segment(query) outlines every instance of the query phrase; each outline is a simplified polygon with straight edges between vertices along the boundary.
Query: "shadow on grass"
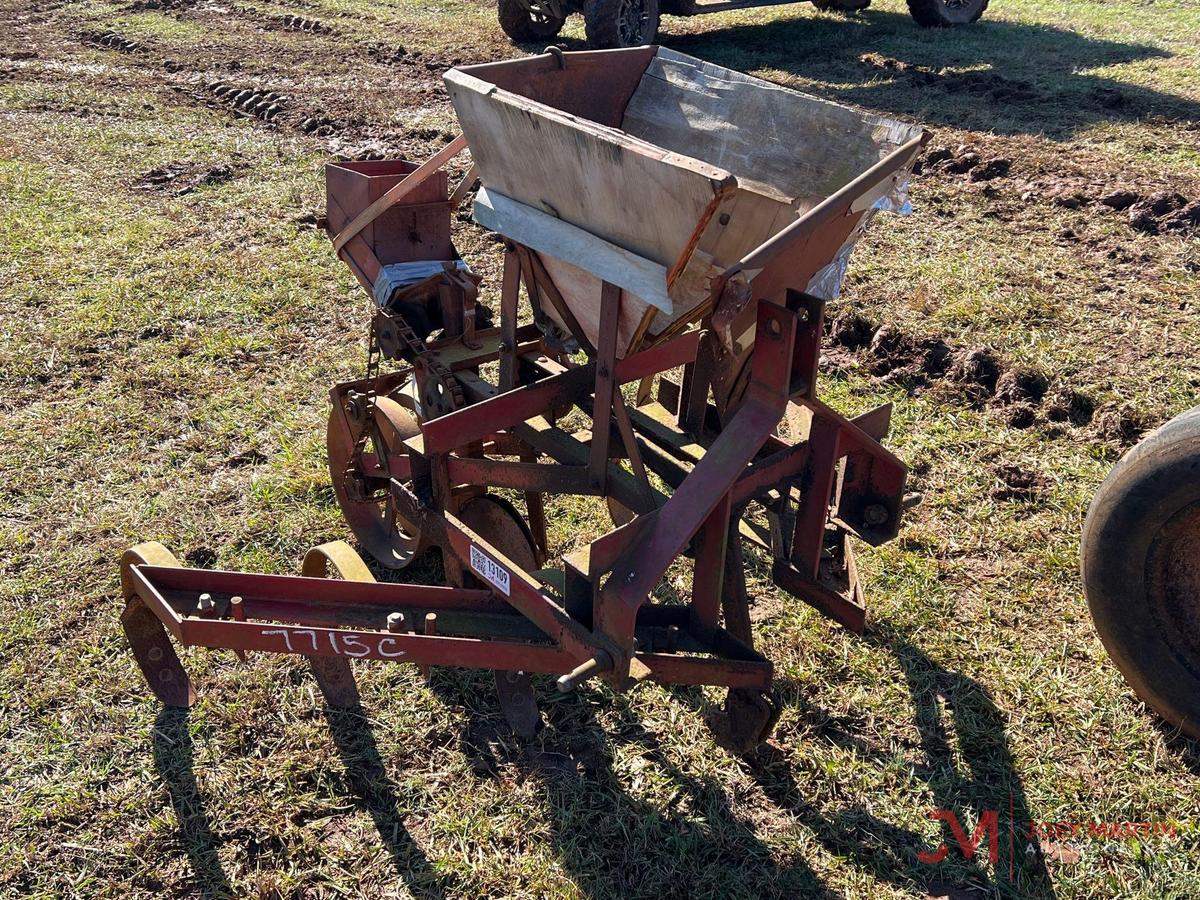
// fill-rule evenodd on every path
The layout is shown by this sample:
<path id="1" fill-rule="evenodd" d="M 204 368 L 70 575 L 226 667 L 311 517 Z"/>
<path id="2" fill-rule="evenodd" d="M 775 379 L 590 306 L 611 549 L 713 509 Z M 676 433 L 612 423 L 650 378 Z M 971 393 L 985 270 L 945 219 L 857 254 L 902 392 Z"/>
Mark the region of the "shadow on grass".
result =
<path id="1" fill-rule="evenodd" d="M 784 703 L 800 710 L 804 736 L 781 736 L 777 744 L 796 743 L 796 753 L 766 744 L 741 763 L 771 804 L 752 812 L 753 798 L 744 798 L 736 810 L 723 784 L 680 771 L 653 735 L 631 713 L 606 732 L 594 719 L 601 696 L 586 690 L 566 697 L 544 698 L 550 726 L 537 742 L 522 745 L 508 736 L 495 717 L 472 718 L 461 743 L 478 776 L 500 778 L 503 766 L 542 781 L 555 823 L 554 842 L 560 861 L 582 892 L 595 897 L 671 896 L 822 897 L 835 895 L 797 851 L 772 850 L 760 836 L 765 830 L 788 830 L 802 840 L 814 840 L 858 873 L 901 889 L 954 897 L 976 896 L 972 890 L 1023 898 L 1053 898 L 1055 893 L 1040 848 L 1026 846 L 1030 812 L 1006 737 L 1006 722 L 982 684 L 939 666 L 914 644 L 901 637 L 875 640 L 881 651 L 894 654 L 908 683 L 923 759 L 913 772 L 933 797 L 935 808 L 953 812 L 970 839 L 981 817 L 995 811 L 998 858 L 991 863 L 986 837 L 972 859 L 965 858 L 949 827 L 942 827 L 947 856 L 941 863 L 922 863 L 917 854 L 938 849 L 919 829 L 886 820 L 873 811 L 869 796 L 833 804 L 811 798 L 829 795 L 832 777 L 805 756 L 803 745 L 815 734 L 879 768 L 907 767 L 910 763 L 846 720 L 839 720 L 806 699 L 799 685 L 783 683 Z M 645 778 L 666 778 L 674 788 L 666 808 L 631 797 L 613 768 L 614 746 L 632 747 L 647 762 Z M 698 689 L 674 688 L 674 699 L 704 713 L 707 703 Z"/>
<path id="2" fill-rule="evenodd" d="M 908 685 L 924 761 L 913 768 L 913 775 L 925 783 L 934 799 L 935 809 L 952 813 L 970 840 L 983 816 L 997 815 L 997 860 L 987 868 L 988 842 L 984 837 L 971 861 L 966 859 L 946 819 L 942 825 L 945 860 L 935 863 L 921 862 L 916 853 L 939 851 L 926 839 L 911 829 L 880 820 L 863 804 L 850 804 L 830 817 L 807 800 L 804 782 L 812 780 L 812 773 L 797 773 L 785 754 L 767 745 L 747 762 L 757 782 L 774 802 L 812 830 L 831 853 L 851 860 L 877 877 L 902 887 L 920 887 L 934 894 L 958 883 L 968 890 L 984 887 L 1004 897 L 1054 898 L 1051 879 L 1039 846 L 1026 840 L 1032 817 L 1006 736 L 1006 721 L 983 685 L 967 676 L 938 666 L 918 647 L 903 637 L 867 639 L 896 657 Z M 859 731 L 852 722 L 837 719 L 806 699 L 797 685 L 785 682 L 780 686 L 785 704 L 796 707 L 818 737 L 882 767 L 903 761 Z"/>
<path id="3" fill-rule="evenodd" d="M 1011 134 L 1042 134 L 1060 141 L 1099 121 L 1135 121 L 1153 115 L 1182 120 L 1200 120 L 1200 103 L 1086 71 L 1103 67 L 1172 55 L 1154 45 L 1093 38 L 1062 28 L 984 19 L 973 26 L 950 30 L 918 28 L 906 14 L 871 9 L 852 16 L 806 16 L 763 23 L 714 28 L 690 34 L 660 34 L 659 41 L 669 47 L 736 70 L 761 72 L 770 79 L 774 69 L 815 83 L 807 88 L 830 98 L 934 124 Z"/>
<path id="4" fill-rule="evenodd" d="M 438 898 L 445 896 L 448 887 L 445 878 L 434 871 L 424 853 L 408 832 L 396 785 L 387 773 L 379 753 L 369 721 L 361 707 L 337 708 L 325 706 L 324 713 L 354 795 L 353 802 L 370 815 L 385 847 L 392 858 L 397 874 L 404 879 L 407 888 L 415 897 Z"/>
<path id="5" fill-rule="evenodd" d="M 557 860 L 582 894 L 596 898 L 675 897 L 761 898 L 778 896 L 816 898 L 838 897 L 800 857 L 790 857 L 784 865 L 756 833 L 755 824 L 736 811 L 724 786 L 715 779 L 696 777 L 677 768 L 654 734 L 629 713 L 612 729 L 602 729 L 593 716 L 601 695 L 585 690 L 569 697 L 550 698 L 546 711 L 551 725 L 537 741 L 521 745 L 494 721 L 472 720 L 462 739 L 463 748 L 479 777 L 535 779 L 540 783 L 553 824 L 552 841 Z M 647 777 L 668 779 L 674 792 L 665 807 L 643 801 L 626 791 L 627 776 L 619 776 L 614 769 L 614 748 L 631 746 L 646 763 Z"/>
<path id="6" fill-rule="evenodd" d="M 1189 737 L 1184 734 L 1177 728 L 1165 722 L 1152 711 L 1147 713 L 1154 718 L 1155 726 L 1162 735 L 1167 747 L 1182 763 L 1193 774 L 1200 775 L 1200 741 Z"/>
<path id="7" fill-rule="evenodd" d="M 164 707 L 157 717 L 153 731 L 153 753 L 156 770 L 168 791 L 179 826 L 179 838 L 188 856 L 198 895 L 207 898 L 222 898 L 234 896 L 217 854 L 218 844 L 197 785 L 193 769 L 194 748 L 188 729 L 188 710 L 176 707 Z"/>

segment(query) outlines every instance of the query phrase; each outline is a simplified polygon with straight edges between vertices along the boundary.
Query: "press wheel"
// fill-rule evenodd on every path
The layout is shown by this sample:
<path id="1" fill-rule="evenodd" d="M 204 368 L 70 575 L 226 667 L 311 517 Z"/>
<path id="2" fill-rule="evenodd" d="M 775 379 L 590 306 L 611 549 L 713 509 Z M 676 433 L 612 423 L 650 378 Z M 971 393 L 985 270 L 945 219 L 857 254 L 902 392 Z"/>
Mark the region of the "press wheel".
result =
<path id="1" fill-rule="evenodd" d="M 328 461 L 332 485 L 344 518 L 362 547 L 384 567 L 401 570 L 428 547 L 420 531 L 400 515 L 390 491 L 369 488 L 359 458 L 351 459 L 360 432 L 351 434 L 352 442 L 346 442 L 338 420 L 341 411 L 334 409 L 331 413 L 327 430 Z M 418 421 L 414 413 L 389 397 L 378 397 L 375 401 L 373 422 L 368 423 L 371 434 L 364 448 L 366 452 L 385 452 L 391 455 L 404 455 L 403 441 L 421 433 Z"/>
<path id="2" fill-rule="evenodd" d="M 343 541 L 333 541 L 310 548 L 303 561 L 302 576 L 316 578 L 332 578 L 335 574 L 345 581 L 374 582 L 375 578 L 357 553 Z M 360 697 L 349 660 L 343 656 L 327 656 L 313 655 L 307 657 L 313 674 L 328 706 L 337 709 L 356 709 L 360 704 Z"/>

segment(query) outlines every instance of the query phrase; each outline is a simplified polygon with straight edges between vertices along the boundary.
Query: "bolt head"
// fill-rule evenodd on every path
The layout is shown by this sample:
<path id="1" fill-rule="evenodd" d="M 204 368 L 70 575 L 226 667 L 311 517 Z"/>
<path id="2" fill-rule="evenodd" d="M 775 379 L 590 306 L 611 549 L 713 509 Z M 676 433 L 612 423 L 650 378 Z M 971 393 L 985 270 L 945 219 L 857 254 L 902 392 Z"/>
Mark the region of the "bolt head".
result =
<path id="1" fill-rule="evenodd" d="M 863 517 L 866 524 L 873 527 L 882 525 L 886 523 L 890 517 L 890 515 L 886 507 L 880 504 L 870 504 L 864 510 Z"/>
<path id="2" fill-rule="evenodd" d="M 779 322 L 775 318 L 768 321 L 768 332 L 773 336 L 779 336 L 782 330 Z"/>

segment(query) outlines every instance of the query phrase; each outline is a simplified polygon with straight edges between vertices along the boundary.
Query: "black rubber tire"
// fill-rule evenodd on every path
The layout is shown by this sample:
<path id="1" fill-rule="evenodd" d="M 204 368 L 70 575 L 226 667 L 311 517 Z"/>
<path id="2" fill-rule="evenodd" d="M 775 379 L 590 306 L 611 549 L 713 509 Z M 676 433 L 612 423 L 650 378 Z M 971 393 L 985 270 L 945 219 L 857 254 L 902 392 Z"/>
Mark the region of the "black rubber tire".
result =
<path id="1" fill-rule="evenodd" d="M 1083 531 L 1081 557 L 1083 581 L 1094 624 L 1107 651 L 1138 696 L 1177 729 L 1200 740 L 1200 407 L 1178 416 L 1143 440 L 1115 466 L 1091 503 Z"/>
<path id="2" fill-rule="evenodd" d="M 987 8 L 989 0 L 908 0 L 908 5 L 911 16 L 919 24 L 925 27 L 951 27 L 973 23 L 979 19 Z"/>
<path id="3" fill-rule="evenodd" d="M 659 0 L 586 0 L 584 7 L 585 30 L 590 46 L 599 49 L 619 48 L 645 45 L 653 42 L 659 26 Z M 623 20 L 627 20 L 639 7 L 641 11 L 638 34 L 631 34 L 629 27 L 623 27 Z"/>
<path id="4" fill-rule="evenodd" d="M 513 40 L 523 42 L 549 39 L 557 36 L 565 24 L 566 18 L 538 18 L 518 0 L 498 0 L 497 6 L 499 23 L 503 31 Z"/>
<path id="5" fill-rule="evenodd" d="M 860 11 L 870 6 L 872 0 L 810 0 L 817 9 L 825 11 L 836 11 L 849 12 Z"/>
<path id="6" fill-rule="evenodd" d="M 660 13 L 684 17 L 691 16 L 696 14 L 697 6 L 697 0 L 660 0 Z"/>

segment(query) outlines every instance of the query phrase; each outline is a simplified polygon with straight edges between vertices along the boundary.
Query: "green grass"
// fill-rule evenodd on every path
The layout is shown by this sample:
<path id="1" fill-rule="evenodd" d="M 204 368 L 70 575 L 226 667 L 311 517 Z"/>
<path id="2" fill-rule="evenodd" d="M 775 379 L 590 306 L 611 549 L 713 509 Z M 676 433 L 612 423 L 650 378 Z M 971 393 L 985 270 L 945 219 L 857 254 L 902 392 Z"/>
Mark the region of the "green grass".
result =
<path id="1" fill-rule="evenodd" d="M 185 654 L 203 699 L 188 715 L 160 709 L 141 680 L 118 625 L 118 555 L 140 539 L 161 539 L 183 559 L 223 568 L 295 573 L 308 546 L 348 535 L 327 481 L 323 435 L 329 384 L 362 373 L 367 302 L 304 217 L 323 206 L 322 161 L 370 142 L 419 160 L 455 125 L 434 66 L 512 56 L 488 2 L 264 2 L 136 12 L 124 4 L 0 1 L 10 38 L 0 52 L 0 730 L 0 896 L 1013 897 L 1188 897 L 1200 893 L 1200 753 L 1138 704 L 1095 638 L 1078 580 L 1078 533 L 1090 496 L 1122 449 L 1102 423 L 1118 410 L 1152 426 L 1196 403 L 1200 245 L 1196 236 L 1144 236 L 1100 206 L 1066 209 L 1051 200 L 1065 186 L 1095 196 L 1119 184 L 1200 198 L 1200 18 L 1191 2 L 996 2 L 979 25 L 950 33 L 919 31 L 896 0 L 851 17 L 793 5 L 663 22 L 664 44 L 839 101 L 928 123 L 939 147 L 964 143 L 1012 160 L 1012 173 L 984 190 L 960 177 L 925 175 L 913 184 L 914 216 L 878 219 L 853 259 L 845 295 L 833 307 L 961 347 L 984 346 L 1096 401 L 1094 422 L 1010 427 L 1003 407 L 975 405 L 945 381 L 919 391 L 869 373 L 866 356 L 820 382 L 824 397 L 851 414 L 894 401 L 893 446 L 925 497 L 894 542 L 862 555 L 875 627 L 866 639 L 849 636 L 773 590 L 764 559 L 748 558 L 749 586 L 769 610 L 757 634 L 777 667 L 786 709 L 771 747 L 744 761 L 715 748 L 700 711 L 716 694 L 648 686 L 622 696 L 592 685 L 566 698 L 538 684 L 548 730 L 524 746 L 503 727 L 487 673 L 439 669 L 429 686 L 408 666 L 359 667 L 366 719 L 325 711 L 301 661 L 258 655 L 242 666 L 228 651 Z M 1010 810 L 1017 821 L 1180 821 L 1180 837 L 1141 842 L 1082 838 L 1012 862 L 917 861 L 948 834 L 927 812 L 949 807 L 971 828 L 982 809 Z M 330 139 L 232 117 L 201 86 L 210 78 L 275 86 L 292 97 L 289 117 L 322 113 L 346 127 Z M 574 547 L 608 522 L 598 504 L 561 498 L 549 504 L 554 547 Z M 231 164 L 233 179 L 180 195 L 137 187 L 142 174 L 171 163 L 195 173 Z M 497 248 L 464 223 L 455 236 L 495 303 L 500 278 Z M 129 55 L 85 46 L 78 33 L 112 28 L 144 45 Z M 1024 91 L 1016 102 L 938 83 L 965 73 Z M 322 20 L 333 35 L 268 30 L 263 22 L 290 13 Z M 1039 476 L 1031 498 L 1001 499 L 1009 467 Z M 425 560 L 404 577 L 436 580 L 439 567 Z M 369 56 L 368 46 L 407 50 L 400 62 Z M 578 47 L 583 26 L 573 17 L 563 42 Z"/>

